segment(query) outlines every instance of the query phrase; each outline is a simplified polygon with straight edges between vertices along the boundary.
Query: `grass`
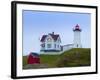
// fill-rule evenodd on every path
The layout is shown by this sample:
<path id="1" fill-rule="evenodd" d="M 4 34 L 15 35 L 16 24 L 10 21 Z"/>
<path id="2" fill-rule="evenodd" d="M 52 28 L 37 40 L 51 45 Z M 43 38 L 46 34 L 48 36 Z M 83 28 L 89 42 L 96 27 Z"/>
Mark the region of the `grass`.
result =
<path id="1" fill-rule="evenodd" d="M 90 66 L 91 64 L 91 57 L 90 59 L 91 55 L 90 48 L 74 48 L 68 51 L 66 51 L 59 55 L 47 55 L 41 54 L 40 57 L 40 63 L 43 64 L 47 65 L 49 69 L 50 68 L 54 67 L 52 68 L 57 67 L 70 67 L 85 66 Z M 23 56 L 23 66 L 27 65 L 27 57 L 25 56 Z"/>
<path id="2" fill-rule="evenodd" d="M 23 66 L 24 66 L 28 64 L 27 61 L 27 56 L 23 56 Z"/>
<path id="3" fill-rule="evenodd" d="M 55 62 L 60 56 L 58 55 L 42 55 L 44 54 L 40 55 L 40 63 L 47 64 L 49 68 L 50 67 L 56 67 Z"/>
<path id="4" fill-rule="evenodd" d="M 73 49 L 72 49 L 68 51 L 66 51 L 60 55 L 60 57 L 57 61 L 57 66 L 60 67 L 71 67 L 84 66 L 90 66 L 91 64 L 91 54 L 89 53 L 91 53 L 89 48 L 75 48 Z"/>

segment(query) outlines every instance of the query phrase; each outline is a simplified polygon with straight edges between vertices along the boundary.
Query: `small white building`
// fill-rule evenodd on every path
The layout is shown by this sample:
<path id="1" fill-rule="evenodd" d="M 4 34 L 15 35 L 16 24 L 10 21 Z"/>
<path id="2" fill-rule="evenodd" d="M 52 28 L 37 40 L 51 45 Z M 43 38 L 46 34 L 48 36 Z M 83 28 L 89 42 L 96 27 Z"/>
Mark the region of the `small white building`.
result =
<path id="1" fill-rule="evenodd" d="M 68 45 L 63 45 L 62 48 L 62 52 L 69 50 L 73 48 L 74 48 L 74 44 L 66 44 Z"/>
<path id="2" fill-rule="evenodd" d="M 61 50 L 61 44 L 60 46 L 61 40 L 59 34 L 55 34 L 53 31 L 52 33 L 50 33 L 47 35 L 43 35 L 40 41 L 41 41 L 41 50 L 39 51 L 44 52 L 60 52 Z"/>

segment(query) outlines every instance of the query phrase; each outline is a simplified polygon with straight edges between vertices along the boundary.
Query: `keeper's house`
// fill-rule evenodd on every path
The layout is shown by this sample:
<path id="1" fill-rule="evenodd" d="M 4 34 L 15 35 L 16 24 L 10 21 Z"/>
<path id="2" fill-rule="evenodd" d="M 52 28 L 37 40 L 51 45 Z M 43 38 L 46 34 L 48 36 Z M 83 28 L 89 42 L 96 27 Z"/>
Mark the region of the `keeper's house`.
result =
<path id="1" fill-rule="evenodd" d="M 43 35 L 41 39 L 40 38 L 41 46 L 41 50 L 39 51 L 44 52 L 60 52 L 61 50 L 61 44 L 60 46 L 61 40 L 59 34 L 55 34 L 53 31 L 52 33 L 50 33 L 47 35 Z"/>

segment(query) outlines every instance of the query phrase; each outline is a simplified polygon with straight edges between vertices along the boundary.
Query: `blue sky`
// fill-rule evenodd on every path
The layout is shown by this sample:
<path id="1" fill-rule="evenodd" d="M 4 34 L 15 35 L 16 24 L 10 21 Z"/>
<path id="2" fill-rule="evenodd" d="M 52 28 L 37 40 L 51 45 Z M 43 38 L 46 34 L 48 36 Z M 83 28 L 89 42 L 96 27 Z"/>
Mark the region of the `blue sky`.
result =
<path id="1" fill-rule="evenodd" d="M 30 53 L 31 52 L 39 52 L 40 50 L 40 41 L 39 39 L 43 36 L 41 35 L 47 34 L 53 32 L 55 32 L 55 34 L 59 34 L 61 38 L 62 43 L 60 44 L 64 45 L 73 43 L 73 37 L 74 39 L 73 32 L 73 28 L 77 25 L 75 24 L 79 24 L 79 25 L 82 30 L 81 35 L 81 39 L 82 47 L 86 48 L 90 48 L 91 44 L 91 15 L 86 13 L 75 13 L 65 12 L 67 13 L 63 12 L 53 12 L 37 11 L 33 11 L 23 10 L 23 18 L 22 16 L 23 20 L 23 54 L 26 55 Z"/>

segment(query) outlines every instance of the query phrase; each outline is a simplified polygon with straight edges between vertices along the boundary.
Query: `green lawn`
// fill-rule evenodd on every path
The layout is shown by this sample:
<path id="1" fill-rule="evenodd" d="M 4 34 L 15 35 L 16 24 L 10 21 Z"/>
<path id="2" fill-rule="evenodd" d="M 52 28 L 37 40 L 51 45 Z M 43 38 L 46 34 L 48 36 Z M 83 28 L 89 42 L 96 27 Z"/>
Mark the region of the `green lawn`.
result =
<path id="1" fill-rule="evenodd" d="M 40 55 L 40 61 L 43 65 L 44 64 L 48 65 L 48 67 L 56 67 L 55 63 L 56 65 L 55 61 L 61 56 L 59 55 L 42 55 L 44 54 Z"/>
<path id="2" fill-rule="evenodd" d="M 23 66 L 27 65 L 27 56 L 23 56 Z"/>
<path id="3" fill-rule="evenodd" d="M 85 66 L 90 66 L 91 65 L 90 61 L 91 63 L 91 57 L 90 59 L 91 55 L 90 48 L 74 48 L 68 51 L 66 51 L 59 55 L 45 55 L 41 54 L 40 57 L 40 63 L 43 64 L 47 65 L 49 67 L 47 68 L 56 67 L 70 67 Z M 25 56 L 23 56 L 23 66 L 27 65 L 27 57 Z"/>
<path id="4" fill-rule="evenodd" d="M 60 55 L 60 57 L 57 61 L 56 65 L 59 67 L 68 67 L 81 66 L 90 66 L 91 64 L 91 54 L 89 53 L 91 53 L 89 48 L 75 48 L 73 49 L 72 49 L 68 51 L 66 51 Z"/>

